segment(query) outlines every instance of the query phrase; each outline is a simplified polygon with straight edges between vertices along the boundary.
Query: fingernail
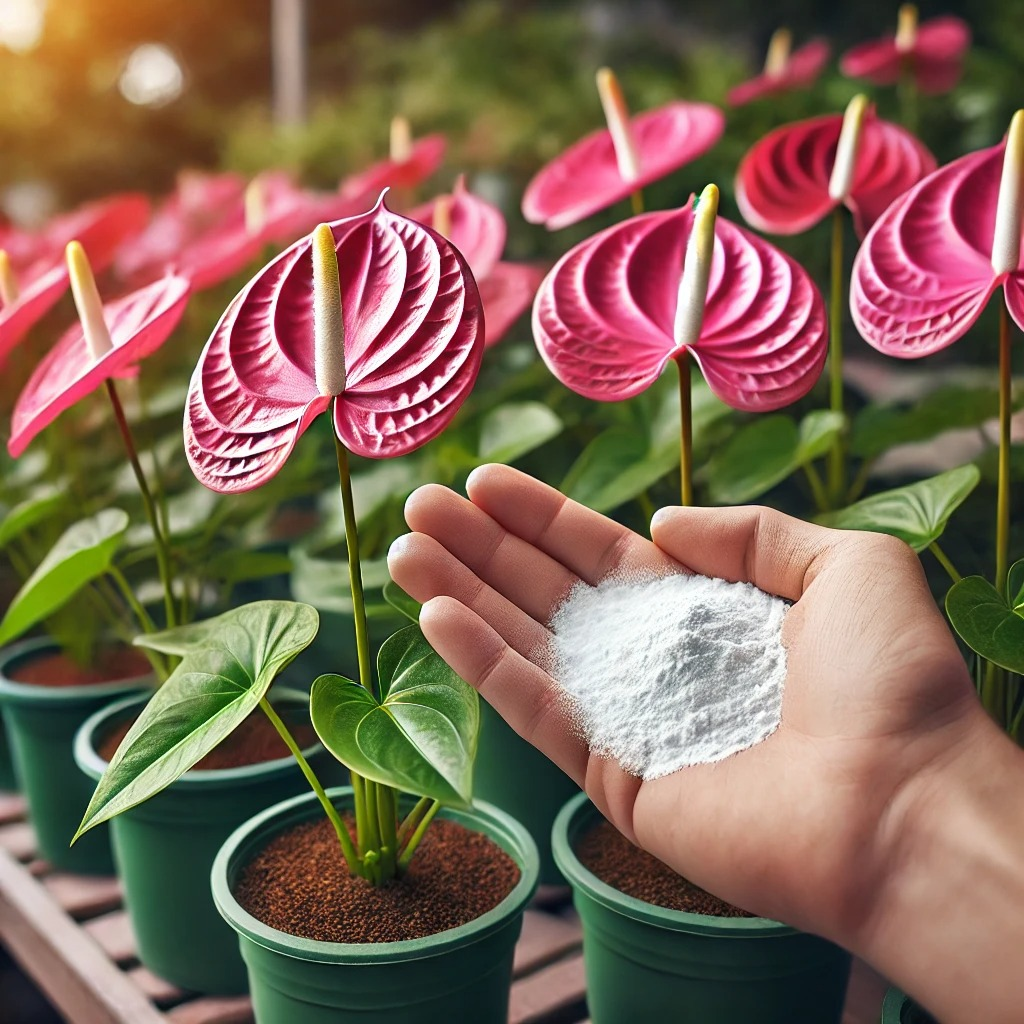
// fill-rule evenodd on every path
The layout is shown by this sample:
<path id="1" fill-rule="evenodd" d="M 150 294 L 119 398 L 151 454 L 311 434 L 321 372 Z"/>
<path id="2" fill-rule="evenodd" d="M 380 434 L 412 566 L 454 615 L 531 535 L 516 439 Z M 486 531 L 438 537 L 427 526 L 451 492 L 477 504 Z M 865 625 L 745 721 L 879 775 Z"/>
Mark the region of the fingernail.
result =
<path id="1" fill-rule="evenodd" d="M 652 531 L 667 519 L 669 515 L 669 508 L 661 508 L 655 512 L 651 519 L 650 525 Z"/>
<path id="2" fill-rule="evenodd" d="M 400 557 L 404 554 L 407 554 L 410 546 L 410 535 L 406 534 L 400 536 L 393 541 L 389 548 L 387 556 L 388 563 L 390 564 L 392 560 Z"/>

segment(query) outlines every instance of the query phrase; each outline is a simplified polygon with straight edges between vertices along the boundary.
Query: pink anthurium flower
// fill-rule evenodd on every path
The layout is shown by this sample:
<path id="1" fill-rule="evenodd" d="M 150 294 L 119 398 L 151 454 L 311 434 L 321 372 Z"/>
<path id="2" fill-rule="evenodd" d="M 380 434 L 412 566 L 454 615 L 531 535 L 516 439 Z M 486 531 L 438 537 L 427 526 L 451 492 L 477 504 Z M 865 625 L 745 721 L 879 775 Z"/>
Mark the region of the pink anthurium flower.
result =
<path id="1" fill-rule="evenodd" d="M 264 244 L 288 245 L 310 232 L 317 224 L 355 215 L 363 209 L 335 192 L 317 192 L 299 188 L 289 174 L 279 171 L 269 171 L 256 175 L 245 190 L 245 219 L 248 233 L 259 236 Z"/>
<path id="2" fill-rule="evenodd" d="M 910 75 L 922 93 L 937 94 L 950 90 L 960 78 L 964 55 L 971 42 L 970 29 L 964 21 L 954 16 L 937 17 L 918 24 L 917 8 L 910 3 L 900 7 L 896 34 L 855 46 L 844 55 L 840 62 L 840 70 L 849 77 L 866 79 L 878 85 L 894 84 L 905 75 Z"/>
<path id="3" fill-rule="evenodd" d="M 543 223 L 550 231 L 569 226 L 632 195 L 706 152 L 721 137 L 725 118 L 719 109 L 706 103 L 674 102 L 631 118 L 617 80 L 609 69 L 600 69 L 597 81 L 608 126 L 583 138 L 542 168 L 528 186 L 522 201 L 523 216 L 532 223 Z"/>
<path id="4" fill-rule="evenodd" d="M 382 197 L 370 212 L 320 227 L 275 258 L 233 299 L 204 350 L 190 384 L 184 421 L 187 459 L 200 482 L 223 494 L 256 488 L 276 474 L 311 421 L 332 406 L 336 437 L 348 450 L 372 458 L 397 456 L 425 444 L 447 425 L 471 389 L 480 366 L 483 343 L 483 317 L 478 291 L 464 256 L 436 231 L 387 210 Z"/>
<path id="5" fill-rule="evenodd" d="M 823 39 L 814 39 L 791 53 L 792 36 L 788 29 L 780 28 L 773 35 L 770 41 L 764 68 L 762 73 L 732 88 L 727 95 L 727 102 L 733 106 L 740 106 L 763 97 L 785 91 L 803 88 L 815 82 L 827 64 L 831 51 L 829 44 Z"/>
<path id="6" fill-rule="evenodd" d="M 795 234 L 807 230 L 843 204 L 851 211 L 857 233 L 862 236 L 890 203 L 937 166 L 933 155 L 914 136 L 901 127 L 876 117 L 864 95 L 853 98 L 844 115 L 826 115 L 779 127 L 755 144 L 741 160 L 736 179 L 736 200 L 745 219 L 757 229 L 777 234 Z"/>
<path id="7" fill-rule="evenodd" d="M 543 281 L 534 306 L 534 332 L 540 353 L 557 378 L 577 393 L 602 401 L 625 400 L 649 388 L 658 378 L 669 361 L 692 354 L 713 392 L 735 409 L 770 412 L 805 395 L 820 374 L 826 354 L 824 302 L 807 273 L 787 255 L 759 237 L 722 218 L 716 218 L 701 281 L 690 280 L 698 268 L 699 252 L 690 241 L 700 209 L 708 202 L 706 189 L 695 212 L 689 207 L 633 217 L 586 240 L 565 254 Z"/>
<path id="8" fill-rule="evenodd" d="M 432 227 L 451 241 L 467 260 L 478 285 L 485 315 L 486 348 L 496 344 L 530 306 L 543 275 L 537 267 L 501 261 L 507 231 L 504 217 L 498 208 L 468 191 L 464 178 L 460 176 L 451 194 L 441 196 L 410 211 L 410 217 Z"/>
<path id="9" fill-rule="evenodd" d="M 973 326 L 995 290 L 1003 289 L 999 333 L 1000 415 L 995 584 L 1005 593 L 1010 529 L 1010 460 L 1012 397 L 1010 318 L 1024 330 L 1024 265 L 1021 254 L 1024 219 L 1024 109 L 1013 116 L 1007 137 L 1001 144 L 960 158 L 930 174 L 888 209 L 868 233 L 854 263 L 850 305 L 856 327 L 870 344 L 885 353 L 902 358 L 923 357 L 953 344 Z"/>
<path id="10" fill-rule="evenodd" d="M 239 175 L 190 172 L 180 177 L 174 193 L 161 205 L 144 233 L 118 253 L 116 269 L 126 279 L 136 285 L 152 282 L 171 273 L 188 278 L 196 291 L 212 287 L 241 270 L 260 255 L 264 241 L 259 233 L 250 231 L 246 218 L 245 181 Z"/>
<path id="11" fill-rule="evenodd" d="M 18 457 L 34 437 L 62 413 L 108 380 L 122 375 L 163 344 L 181 318 L 188 300 L 189 282 L 183 278 L 170 276 L 105 305 L 101 304 L 86 254 L 79 242 L 71 242 L 66 249 L 71 285 L 79 315 L 79 323 L 67 331 L 38 365 L 19 396 L 14 409 L 8 449 L 12 457 Z"/>
<path id="12" fill-rule="evenodd" d="M 438 170 L 444 157 L 446 142 L 443 135 L 434 134 L 413 140 L 408 120 L 400 116 L 393 119 L 391 125 L 389 158 L 374 164 L 362 171 L 344 178 L 339 187 L 340 196 L 346 201 L 355 204 L 361 208 L 389 187 L 401 190 L 415 188 Z"/>
<path id="13" fill-rule="evenodd" d="M 11 248 L 0 252 L 0 367 L 25 333 L 61 298 L 68 286 L 68 272 L 63 256 L 64 247 L 76 237 L 98 271 L 110 264 L 119 245 L 142 230 L 149 215 L 149 204 L 144 196 L 126 193 L 86 204 L 70 212 L 56 216 L 37 234 L 12 230 L 4 238 Z"/>

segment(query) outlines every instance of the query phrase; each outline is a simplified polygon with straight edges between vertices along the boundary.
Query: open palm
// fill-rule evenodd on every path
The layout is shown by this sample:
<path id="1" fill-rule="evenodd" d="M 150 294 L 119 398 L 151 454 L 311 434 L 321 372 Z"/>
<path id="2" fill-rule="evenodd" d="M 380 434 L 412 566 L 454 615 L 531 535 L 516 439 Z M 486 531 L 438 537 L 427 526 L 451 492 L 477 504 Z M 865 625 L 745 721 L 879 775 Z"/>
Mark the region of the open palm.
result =
<path id="1" fill-rule="evenodd" d="M 978 707 L 966 669 L 911 550 L 891 537 L 826 530 L 763 508 L 665 509 L 654 518 L 653 543 L 513 469 L 488 465 L 470 476 L 467 500 L 440 486 L 423 487 L 410 498 L 405 512 L 412 534 L 397 541 L 388 560 L 394 580 L 424 605 L 421 626 L 434 647 L 521 734 L 576 780 L 619 831 L 693 881 L 737 905 L 847 943 L 866 927 L 886 868 L 933 769 L 958 748 L 964 731 L 994 728 Z M 785 626 L 788 666 L 781 727 L 763 743 L 715 764 L 689 767 L 649 783 L 624 772 L 612 758 L 591 756 L 548 669 L 551 614 L 580 579 L 593 585 L 609 574 L 637 569 L 693 572 L 752 584 L 793 602 Z"/>

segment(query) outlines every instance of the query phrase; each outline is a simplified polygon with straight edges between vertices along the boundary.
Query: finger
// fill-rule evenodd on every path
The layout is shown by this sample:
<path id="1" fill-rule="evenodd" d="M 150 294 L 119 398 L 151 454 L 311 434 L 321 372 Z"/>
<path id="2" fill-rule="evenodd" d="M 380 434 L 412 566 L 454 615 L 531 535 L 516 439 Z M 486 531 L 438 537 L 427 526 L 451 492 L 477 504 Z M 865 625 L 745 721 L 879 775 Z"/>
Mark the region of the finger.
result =
<path id="1" fill-rule="evenodd" d="M 467 491 L 472 502 L 508 531 L 552 557 L 573 574 L 594 586 L 612 571 L 636 569 L 660 572 L 678 572 L 680 566 L 650 542 L 610 519 L 567 498 L 555 489 L 509 467 L 493 464 L 474 469 L 467 482 Z"/>
<path id="2" fill-rule="evenodd" d="M 528 658 L 536 659 L 550 647 L 551 636 L 548 630 L 473 574 L 470 570 L 432 537 L 422 534 L 410 534 L 398 538 L 392 545 L 388 555 L 388 569 L 394 581 L 415 599 L 423 604 L 439 596 L 451 597 L 474 612 L 489 625 L 518 653 Z"/>
<path id="3" fill-rule="evenodd" d="M 842 540 L 844 533 L 810 524 L 768 508 L 751 506 L 734 508 L 667 507 L 658 511 L 652 521 L 652 536 L 655 543 L 669 555 L 696 573 L 728 580 L 750 582 L 766 592 L 794 601 L 800 598 L 838 542 Z"/>
<path id="4" fill-rule="evenodd" d="M 405 505 L 405 518 L 411 530 L 431 536 L 488 585 L 539 623 L 548 623 L 553 612 L 580 579 L 559 562 L 507 530 L 476 505 L 447 488 L 436 485 L 426 485 L 413 493 Z"/>
<path id="5" fill-rule="evenodd" d="M 518 653 L 479 615 L 451 597 L 443 596 L 428 601 L 421 610 L 420 625 L 429 643 L 459 676 L 475 687 L 517 733 L 536 747 L 580 785 L 584 784 L 588 757 L 588 748 L 572 720 L 570 706 L 557 685 L 546 672 Z"/>

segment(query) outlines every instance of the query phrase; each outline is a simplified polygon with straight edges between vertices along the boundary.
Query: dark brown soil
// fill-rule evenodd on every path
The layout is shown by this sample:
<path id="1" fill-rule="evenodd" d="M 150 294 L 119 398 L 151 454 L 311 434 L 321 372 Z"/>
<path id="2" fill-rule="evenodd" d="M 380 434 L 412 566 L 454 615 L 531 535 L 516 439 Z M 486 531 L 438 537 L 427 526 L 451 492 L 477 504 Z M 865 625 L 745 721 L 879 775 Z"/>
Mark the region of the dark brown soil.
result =
<path id="1" fill-rule="evenodd" d="M 80 666 L 61 652 L 47 652 L 16 662 L 10 673 L 10 678 L 16 682 L 53 687 L 64 687 L 101 684 L 143 677 L 152 671 L 150 664 L 138 651 L 127 648 L 116 648 L 98 653 L 96 664 L 87 668 Z"/>
<path id="2" fill-rule="evenodd" d="M 331 824 L 324 818 L 294 828 L 275 837 L 243 870 L 234 896 L 250 914 L 279 931 L 321 941 L 355 943 L 388 942 L 425 937 L 470 922 L 499 904 L 517 884 L 521 873 L 512 858 L 487 837 L 446 819 L 434 819 L 403 878 L 375 888 L 363 879 L 350 877 Z"/>
<path id="3" fill-rule="evenodd" d="M 583 836 L 574 851 L 580 861 L 602 881 L 628 895 L 654 905 L 669 909 L 719 917 L 751 917 L 749 913 L 721 900 L 683 878 L 653 856 L 634 846 L 606 821 L 602 821 Z"/>
<path id="4" fill-rule="evenodd" d="M 279 758 L 290 756 L 289 750 L 266 715 L 258 708 L 238 727 L 215 748 L 196 764 L 195 768 L 205 770 L 226 769 L 261 763 Z M 104 737 L 98 747 L 98 752 L 103 759 L 109 762 L 136 719 L 136 716 L 119 723 Z M 300 748 L 304 749 L 317 741 L 316 733 L 309 723 L 288 723 L 288 728 Z"/>

